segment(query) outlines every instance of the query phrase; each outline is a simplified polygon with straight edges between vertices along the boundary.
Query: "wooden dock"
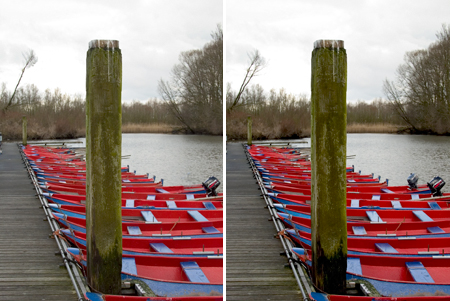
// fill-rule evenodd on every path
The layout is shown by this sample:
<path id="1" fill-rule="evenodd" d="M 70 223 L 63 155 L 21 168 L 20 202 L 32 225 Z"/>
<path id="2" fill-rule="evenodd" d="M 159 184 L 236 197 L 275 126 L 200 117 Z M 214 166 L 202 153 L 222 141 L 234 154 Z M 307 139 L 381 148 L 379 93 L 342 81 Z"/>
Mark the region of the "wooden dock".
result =
<path id="1" fill-rule="evenodd" d="M 44 220 L 45 216 L 39 200 L 35 196 L 35 191 L 21 158 L 17 145 L 12 143 L 4 143 L 2 147 L 4 153 L 0 155 L 0 283 L 0 300 L 77 300 L 76 292 L 65 268 L 60 266 L 63 262 L 58 250 L 56 242 L 50 237 L 51 231 L 49 224 Z"/>
<path id="2" fill-rule="evenodd" d="M 226 172 L 226 295 L 228 300 L 301 300 L 301 293 L 291 269 L 285 266 L 288 262 L 286 257 L 279 255 L 284 251 L 280 240 L 274 237 L 276 229 L 270 218 L 271 217 L 264 200 L 260 198 L 261 193 L 246 158 L 242 145 L 238 143 L 227 143 Z"/>

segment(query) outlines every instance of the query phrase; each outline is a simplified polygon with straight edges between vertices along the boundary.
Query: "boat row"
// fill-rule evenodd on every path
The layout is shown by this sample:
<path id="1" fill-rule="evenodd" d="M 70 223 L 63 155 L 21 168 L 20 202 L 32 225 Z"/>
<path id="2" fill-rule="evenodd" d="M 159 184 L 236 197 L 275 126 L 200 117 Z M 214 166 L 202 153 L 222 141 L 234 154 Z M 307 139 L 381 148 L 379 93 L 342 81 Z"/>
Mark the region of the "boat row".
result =
<path id="1" fill-rule="evenodd" d="M 94 301 L 106 300 L 223 300 L 223 194 L 216 191 L 220 183 L 215 177 L 210 177 L 203 183 L 196 185 L 163 186 L 163 181 L 155 182 L 155 178 L 130 172 L 128 166 L 121 169 L 122 183 L 122 280 L 137 283 L 147 291 L 152 292 L 146 297 L 104 295 L 97 293 L 86 293 L 86 299 Z M 72 245 L 66 250 L 81 267 L 86 268 L 86 164 L 83 156 L 68 148 L 57 148 L 29 145 L 22 148 L 39 182 L 40 190 L 60 227 L 54 234 L 61 237 Z"/>
<path id="2" fill-rule="evenodd" d="M 412 173 L 407 179 L 408 186 L 391 186 L 370 175 L 355 173 L 352 167 L 347 169 L 347 281 L 365 286 L 360 296 L 352 295 L 345 296 L 329 295 L 325 293 L 313 293 L 309 296 L 316 301 L 331 300 L 450 300 L 450 212 L 449 207 L 450 195 L 442 192 L 445 181 L 439 177 L 435 177 L 425 185 L 418 185 L 418 176 Z M 285 228 L 280 234 L 287 237 L 297 245 L 291 252 L 307 267 L 311 267 L 312 254 L 311 241 L 311 171 L 307 157 L 295 149 L 259 146 L 250 146 L 248 151 L 264 183 L 264 188 Z"/>

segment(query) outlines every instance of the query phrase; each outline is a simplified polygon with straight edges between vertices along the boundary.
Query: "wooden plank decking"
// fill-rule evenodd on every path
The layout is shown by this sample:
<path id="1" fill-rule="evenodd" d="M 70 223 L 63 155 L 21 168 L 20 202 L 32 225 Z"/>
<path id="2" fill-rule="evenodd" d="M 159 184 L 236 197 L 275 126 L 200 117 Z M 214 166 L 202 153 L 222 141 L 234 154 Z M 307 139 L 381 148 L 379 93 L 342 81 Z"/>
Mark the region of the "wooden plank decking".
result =
<path id="1" fill-rule="evenodd" d="M 264 200 L 260 198 L 260 192 L 246 158 L 242 145 L 238 143 L 228 143 L 227 147 L 226 170 L 226 292 L 227 300 L 301 300 L 301 294 L 291 269 L 283 266 L 288 262 L 285 256 L 279 256 L 283 249 L 281 243 L 274 235 L 276 231 L 273 222 L 268 220 L 270 216 L 268 209 L 264 208 L 266 204 Z"/>
<path id="2" fill-rule="evenodd" d="M 0 300 L 77 300 L 77 296 L 71 281 L 65 268 L 58 266 L 63 263 L 61 256 L 55 254 L 58 250 L 56 243 L 49 235 L 51 231 L 48 221 L 44 221 L 45 215 L 39 201 L 35 196 L 35 191 L 22 161 L 16 144 L 10 143 L 4 143 L 2 147 L 4 153 L 0 155 Z"/>

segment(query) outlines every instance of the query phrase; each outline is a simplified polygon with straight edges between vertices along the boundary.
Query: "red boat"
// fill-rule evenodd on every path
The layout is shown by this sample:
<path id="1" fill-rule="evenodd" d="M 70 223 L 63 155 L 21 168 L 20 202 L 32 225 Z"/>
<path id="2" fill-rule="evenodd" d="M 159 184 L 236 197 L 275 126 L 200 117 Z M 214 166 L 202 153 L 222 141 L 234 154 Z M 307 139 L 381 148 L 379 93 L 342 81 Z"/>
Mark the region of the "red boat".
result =
<path id="1" fill-rule="evenodd" d="M 223 238 L 221 237 L 193 238 L 189 240 L 178 240 L 163 238 L 139 238 L 123 237 L 122 244 L 122 250 L 123 254 L 134 255 L 163 256 L 179 256 L 183 257 L 214 256 L 223 256 Z M 82 250 L 86 250 L 86 234 L 81 232 L 64 229 L 60 231 L 69 241 Z"/>
<path id="2" fill-rule="evenodd" d="M 157 296 L 166 296 L 171 297 L 188 296 L 194 294 L 205 295 L 214 294 L 218 295 L 223 293 L 223 260 L 215 256 L 210 258 L 200 257 L 192 257 L 188 258 L 180 257 L 166 257 L 162 256 L 156 257 L 151 256 L 127 255 L 123 255 L 122 262 L 122 280 L 137 280 L 145 282 Z M 68 253 L 85 269 L 86 255 L 78 249 L 74 248 L 68 248 Z"/>
<path id="3" fill-rule="evenodd" d="M 218 221 L 190 222 L 181 222 L 175 221 L 150 224 L 139 222 L 122 222 L 122 237 L 143 238 L 166 238 L 170 239 L 174 237 L 178 239 L 190 239 L 190 237 L 223 237 L 223 220 Z M 63 228 L 67 228 L 84 233 L 86 233 L 86 219 L 68 216 L 58 213 L 53 213 L 53 216 Z"/>

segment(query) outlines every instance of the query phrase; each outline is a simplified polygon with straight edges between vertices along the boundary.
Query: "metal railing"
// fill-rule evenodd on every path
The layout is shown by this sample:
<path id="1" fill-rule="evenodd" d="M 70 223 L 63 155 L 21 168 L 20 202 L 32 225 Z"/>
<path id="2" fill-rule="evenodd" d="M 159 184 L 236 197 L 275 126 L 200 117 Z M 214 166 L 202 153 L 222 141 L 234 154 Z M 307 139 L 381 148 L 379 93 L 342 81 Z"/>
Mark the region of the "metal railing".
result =
<path id="1" fill-rule="evenodd" d="M 88 287 L 80 270 L 77 265 L 73 263 L 73 258 L 69 257 L 67 251 L 68 245 L 66 241 L 62 239 L 57 235 L 53 235 L 56 242 L 61 255 L 65 266 L 68 272 L 70 278 L 73 284 L 78 297 L 78 301 L 85 301 L 84 294 L 90 291 Z M 27 169 L 30 179 L 31 179 L 37 194 L 37 196 L 40 201 L 48 222 L 51 228 L 52 234 L 56 233 L 60 228 L 58 224 L 53 217 L 47 201 L 42 192 L 35 174 L 31 166 L 22 149 L 22 146 L 19 142 L 17 145 L 19 149 L 22 159 Z"/>
<path id="2" fill-rule="evenodd" d="M 293 273 L 301 292 L 304 301 L 311 300 L 309 297 L 310 293 L 314 290 L 309 277 L 304 269 L 302 265 L 298 264 L 299 259 L 297 257 L 292 251 L 293 246 L 292 242 L 280 234 L 279 237 Z M 252 158 L 247 149 L 247 145 L 243 144 L 248 161 L 251 167 L 255 177 L 261 190 L 262 196 L 266 203 L 273 221 L 278 234 L 285 229 L 284 225 L 278 217 L 272 200 L 269 196 L 262 179 L 260 174 Z"/>

